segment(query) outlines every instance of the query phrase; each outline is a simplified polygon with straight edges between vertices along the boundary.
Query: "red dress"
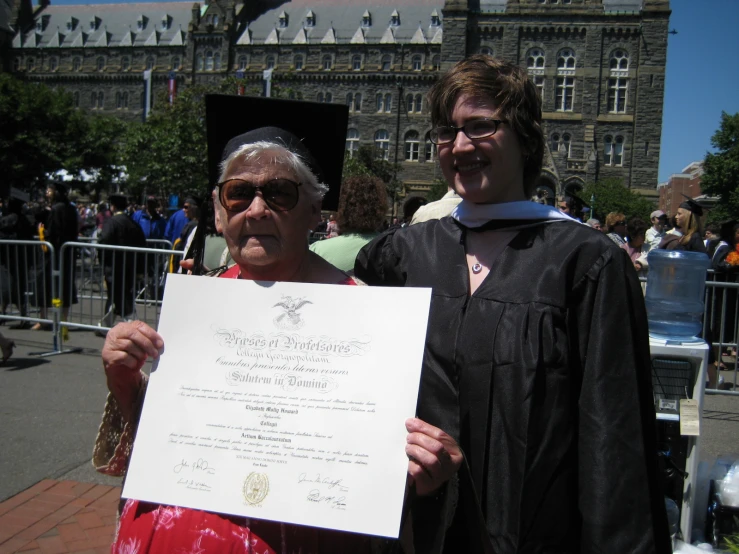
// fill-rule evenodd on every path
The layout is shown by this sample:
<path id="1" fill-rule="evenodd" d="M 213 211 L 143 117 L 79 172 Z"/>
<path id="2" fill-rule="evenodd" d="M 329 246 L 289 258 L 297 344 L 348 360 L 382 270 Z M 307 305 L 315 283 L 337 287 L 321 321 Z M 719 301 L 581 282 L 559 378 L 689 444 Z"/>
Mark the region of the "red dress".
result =
<path id="1" fill-rule="evenodd" d="M 308 527 L 258 520 L 173 506 L 158 505 L 131 499 L 125 499 L 119 522 L 115 541 L 111 548 L 111 554 L 141 554 L 145 553 L 180 554 L 288 554 L 362 553 L 370 551 L 370 539 L 366 536 Z M 239 268 L 236 265 L 219 276 L 225 278 L 239 278 Z M 357 285 L 350 277 L 340 284 Z"/>

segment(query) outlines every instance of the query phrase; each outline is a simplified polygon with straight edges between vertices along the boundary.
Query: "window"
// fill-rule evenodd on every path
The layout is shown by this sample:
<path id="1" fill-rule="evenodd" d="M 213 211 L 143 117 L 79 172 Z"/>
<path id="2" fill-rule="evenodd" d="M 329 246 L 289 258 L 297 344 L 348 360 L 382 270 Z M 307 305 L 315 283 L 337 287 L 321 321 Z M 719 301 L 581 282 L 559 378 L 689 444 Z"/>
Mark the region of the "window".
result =
<path id="1" fill-rule="evenodd" d="M 16 72 L 20 71 L 21 65 L 21 58 L 19 57 L 17 57 L 14 59 L 13 70 Z"/>
<path id="2" fill-rule="evenodd" d="M 400 18 L 399 14 L 396 9 L 391 13 L 391 18 L 390 25 L 395 26 L 399 26 L 400 24 Z"/>
<path id="3" fill-rule="evenodd" d="M 94 90 L 92 93 L 91 91 L 91 99 L 90 101 L 91 109 L 96 109 L 97 105 L 97 94 Z"/>
<path id="4" fill-rule="evenodd" d="M 543 70 L 545 66 L 545 56 L 543 50 L 539 48 L 534 48 L 529 51 L 527 58 L 527 69 L 530 74 L 543 74 Z"/>
<path id="5" fill-rule="evenodd" d="M 155 68 L 156 62 L 156 58 L 153 56 L 148 56 L 146 59 L 146 69 L 148 70 L 152 70 Z"/>
<path id="6" fill-rule="evenodd" d="M 392 60 L 392 56 L 388 54 L 382 56 L 381 63 L 381 69 L 384 71 L 389 71 L 391 70 Z"/>
<path id="7" fill-rule="evenodd" d="M 550 151 L 553 153 L 557 153 L 562 154 L 566 157 L 570 157 L 571 153 L 571 136 L 568 132 L 561 135 L 561 137 L 559 133 L 553 133 L 551 136 L 551 142 Z"/>
<path id="8" fill-rule="evenodd" d="M 565 132 L 562 137 L 562 142 L 560 147 L 560 151 L 564 153 L 566 157 L 571 157 L 571 135 Z"/>
<path id="9" fill-rule="evenodd" d="M 221 54 L 218 52 L 216 52 L 213 58 L 214 70 L 217 71 L 221 69 Z"/>
<path id="10" fill-rule="evenodd" d="M 617 49 L 611 55 L 609 64 L 610 72 L 610 77 L 608 81 L 608 93 L 607 108 L 610 113 L 625 113 L 626 111 L 628 88 L 628 63 L 629 65 L 628 53 L 622 49 Z"/>
<path id="11" fill-rule="evenodd" d="M 276 60 L 275 56 L 271 55 L 266 58 L 266 68 L 268 69 L 272 69 L 274 68 L 276 64 Z"/>
<path id="12" fill-rule="evenodd" d="M 288 15 L 287 13 L 283 11 L 279 16 L 279 27 L 282 28 L 287 28 L 288 26 Z"/>
<path id="13" fill-rule="evenodd" d="M 362 63 L 362 59 L 361 55 L 354 55 L 352 58 L 352 70 L 356 71 L 361 70 Z"/>
<path id="14" fill-rule="evenodd" d="M 412 62 L 411 63 L 413 72 L 414 71 L 421 71 L 422 67 L 422 56 L 420 55 L 414 55 L 412 58 Z"/>
<path id="15" fill-rule="evenodd" d="M 574 53 L 571 49 L 563 49 L 559 54 L 557 62 L 558 74 L 560 71 L 558 70 L 574 70 L 576 65 L 576 59 Z"/>
<path id="16" fill-rule="evenodd" d="M 406 97 L 406 108 L 408 113 L 421 113 L 422 109 L 423 98 L 422 94 L 415 94 L 417 95 L 408 94 Z"/>
<path id="17" fill-rule="evenodd" d="M 604 137 L 604 164 L 610 166 L 623 166 L 623 146 L 624 140 L 622 136 L 616 136 L 615 139 L 609 135 Z"/>
<path id="18" fill-rule="evenodd" d="M 98 91 L 97 98 L 97 105 L 98 109 L 103 109 L 104 107 L 104 92 L 102 91 Z"/>
<path id="19" fill-rule="evenodd" d="M 551 136 L 551 143 L 550 150 L 552 153 L 556 153 L 559 151 L 560 135 L 557 133 L 553 133 Z"/>
<path id="20" fill-rule="evenodd" d="M 30 57 L 26 59 L 26 70 L 30 72 L 34 70 L 35 68 L 35 58 L 31 57 Z"/>
<path id="21" fill-rule="evenodd" d="M 436 55 L 432 57 L 432 64 L 433 70 L 437 71 L 440 70 L 440 55 Z"/>
<path id="22" fill-rule="evenodd" d="M 295 70 L 299 71 L 303 69 L 304 65 L 304 59 L 302 55 L 296 55 L 294 58 L 294 64 Z"/>
<path id="23" fill-rule="evenodd" d="M 314 14 L 311 9 L 306 15 L 305 22 L 305 26 L 308 27 L 314 27 L 316 23 L 316 19 Z"/>
<path id="24" fill-rule="evenodd" d="M 319 92 L 316 97 L 317 101 L 317 102 L 332 103 L 333 99 L 332 94 L 331 92 Z"/>
<path id="25" fill-rule="evenodd" d="M 322 103 L 324 102 L 324 94 L 323 92 L 319 92 L 318 94 L 317 92 L 316 100 L 317 102 Z"/>
<path id="26" fill-rule="evenodd" d="M 78 91 L 74 91 L 72 95 L 73 105 L 75 108 L 79 108 L 80 95 Z"/>
<path id="27" fill-rule="evenodd" d="M 362 24 L 361 22 L 362 27 L 370 27 L 372 24 L 371 14 L 367 11 L 365 11 L 362 17 Z"/>
<path id="28" fill-rule="evenodd" d="M 327 92 L 325 96 L 325 101 L 326 103 L 330 103 L 333 101 L 332 94 L 331 92 Z"/>
<path id="29" fill-rule="evenodd" d="M 376 111 L 379 112 L 383 112 L 384 110 L 384 96 L 381 92 L 376 95 Z"/>
<path id="30" fill-rule="evenodd" d="M 436 157 L 436 146 L 429 139 L 425 139 L 425 162 L 433 162 Z"/>
<path id="31" fill-rule="evenodd" d="M 181 61 L 180 57 L 176 56 L 172 58 L 172 70 L 179 70 L 181 65 Z"/>
<path id="32" fill-rule="evenodd" d="M 540 101 L 543 101 L 544 95 L 544 76 L 538 75 L 533 76 L 533 81 L 536 88 L 538 97 Z"/>
<path id="33" fill-rule="evenodd" d="M 72 63 L 72 67 L 73 71 L 80 71 L 81 69 L 81 58 L 78 57 L 74 57 Z"/>
<path id="34" fill-rule="evenodd" d="M 493 52 L 491 48 L 486 46 L 480 48 L 479 53 L 483 55 L 487 55 L 492 56 L 493 54 Z"/>
<path id="35" fill-rule="evenodd" d="M 615 78 L 610 78 L 608 84 L 608 111 L 612 113 L 625 113 L 626 107 L 628 83 L 628 79 L 617 77 Z"/>
<path id="36" fill-rule="evenodd" d="M 212 24 L 213 26 L 217 26 L 219 22 L 219 16 L 216 14 L 214 14 L 212 18 Z"/>
<path id="37" fill-rule="evenodd" d="M 421 94 L 417 94 L 415 97 L 415 112 L 417 113 L 422 113 L 423 95 Z"/>
<path id="38" fill-rule="evenodd" d="M 332 56 L 330 55 L 324 55 L 322 58 L 322 66 L 323 70 L 331 70 L 333 65 Z"/>
<path id="39" fill-rule="evenodd" d="M 128 109 L 128 99 L 129 97 L 128 92 L 116 92 L 116 109 Z"/>
<path id="40" fill-rule="evenodd" d="M 413 111 L 414 105 L 413 95 L 409 93 L 406 97 L 406 111 L 410 113 L 414 112 Z"/>
<path id="41" fill-rule="evenodd" d="M 91 94 L 91 109 L 103 109 L 104 105 L 104 95 L 103 91 L 96 91 L 98 92 L 93 91 Z"/>
<path id="42" fill-rule="evenodd" d="M 161 24 L 161 30 L 168 30 L 170 26 L 170 18 L 166 15 L 162 17 Z"/>
<path id="43" fill-rule="evenodd" d="M 351 128 L 347 130 L 346 147 L 346 151 L 348 154 L 349 158 L 352 158 L 354 154 L 359 148 L 359 132 L 356 128 Z"/>
<path id="44" fill-rule="evenodd" d="M 392 96 L 390 93 L 386 93 L 384 97 L 384 109 L 386 113 L 390 113 L 392 110 Z"/>
<path id="45" fill-rule="evenodd" d="M 106 64 L 105 58 L 103 56 L 99 56 L 96 60 L 96 65 L 97 71 L 104 71 Z"/>
<path id="46" fill-rule="evenodd" d="M 204 69 L 204 58 L 202 53 L 198 53 L 196 56 L 195 61 L 196 70 L 201 71 Z"/>
<path id="47" fill-rule="evenodd" d="M 405 136 L 405 161 L 412 161 L 416 162 L 419 161 L 420 143 L 419 136 L 418 132 L 414 131 L 408 131 Z"/>
<path id="48" fill-rule="evenodd" d="M 557 77 L 555 108 L 558 111 L 573 111 L 574 86 L 574 77 Z"/>
<path id="49" fill-rule="evenodd" d="M 378 93 L 376 96 L 376 102 L 377 112 L 383 112 L 390 113 L 392 109 L 392 95 L 388 93 Z"/>
<path id="50" fill-rule="evenodd" d="M 346 104 L 349 108 L 350 112 L 354 112 L 357 113 L 361 112 L 361 103 L 362 97 L 361 93 L 348 93 L 346 96 Z"/>
<path id="51" fill-rule="evenodd" d="M 237 69 L 242 71 L 247 69 L 248 65 L 248 58 L 246 55 L 242 55 L 238 57 L 237 65 Z"/>
<path id="52" fill-rule="evenodd" d="M 123 56 L 121 60 L 121 70 L 124 71 L 130 71 L 131 61 L 130 57 L 126 56 Z"/>
<path id="53" fill-rule="evenodd" d="M 388 160 L 389 154 L 389 135 L 388 131 L 383 129 L 376 132 L 374 137 L 376 152 L 376 157 L 379 159 Z"/>
<path id="54" fill-rule="evenodd" d="M 49 67 L 50 71 L 57 71 L 59 62 L 59 60 L 56 56 L 52 56 L 49 60 Z"/>
<path id="55" fill-rule="evenodd" d="M 205 70 L 208 71 L 213 71 L 214 65 L 214 59 L 213 52 L 209 50 L 205 52 Z"/>
<path id="56" fill-rule="evenodd" d="M 440 26 L 441 24 L 440 18 L 437 11 L 435 9 L 433 13 L 432 11 L 431 20 L 431 26 L 436 27 Z"/>

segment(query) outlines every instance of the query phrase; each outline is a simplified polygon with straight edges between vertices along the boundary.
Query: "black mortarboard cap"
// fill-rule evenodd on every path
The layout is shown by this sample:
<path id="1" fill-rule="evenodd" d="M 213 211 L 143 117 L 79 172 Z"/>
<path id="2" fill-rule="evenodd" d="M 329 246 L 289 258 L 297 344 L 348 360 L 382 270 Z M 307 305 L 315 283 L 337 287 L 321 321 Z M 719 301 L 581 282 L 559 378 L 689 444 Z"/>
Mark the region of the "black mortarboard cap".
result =
<path id="1" fill-rule="evenodd" d="M 248 97 L 224 95 L 206 95 L 206 117 L 208 152 L 208 165 L 210 185 L 217 183 L 220 170 L 219 166 L 224 157 L 243 144 L 264 140 L 285 144 L 290 150 L 300 155 L 322 182 L 330 186 L 323 202 L 323 209 L 336 210 L 338 206 L 348 120 L 348 107 L 344 105 L 287 100 L 261 97 Z"/>
<path id="2" fill-rule="evenodd" d="M 683 193 L 680 193 L 687 199 L 678 206 L 693 213 L 697 216 L 702 216 L 704 208 L 696 201 L 692 198 L 688 196 Z"/>

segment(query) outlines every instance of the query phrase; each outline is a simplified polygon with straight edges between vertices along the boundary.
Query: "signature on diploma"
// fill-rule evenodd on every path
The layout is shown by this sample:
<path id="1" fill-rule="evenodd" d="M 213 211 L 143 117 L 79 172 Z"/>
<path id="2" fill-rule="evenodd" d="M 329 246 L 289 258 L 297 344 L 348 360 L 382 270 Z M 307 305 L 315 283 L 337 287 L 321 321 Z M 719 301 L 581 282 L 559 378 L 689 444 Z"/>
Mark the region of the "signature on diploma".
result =
<path id="1" fill-rule="evenodd" d="M 320 490 L 316 489 L 313 489 L 308 493 L 307 500 L 312 503 L 328 505 L 333 509 L 346 510 L 346 496 L 322 495 Z"/>
<path id="2" fill-rule="evenodd" d="M 195 461 L 188 461 L 184 459 L 173 467 L 173 472 L 178 474 L 186 470 L 193 472 L 200 471 L 211 475 L 216 473 L 216 469 L 209 466 L 208 461 L 201 458 L 199 458 Z"/>
<path id="3" fill-rule="evenodd" d="M 185 488 L 192 490 L 208 492 L 212 491 L 211 490 L 211 486 L 205 483 L 190 479 L 180 478 L 177 483 L 179 485 L 185 486 Z"/>
<path id="4" fill-rule="evenodd" d="M 336 489 L 341 492 L 348 492 L 349 488 L 343 484 L 343 479 L 334 479 L 330 477 L 324 477 L 319 473 L 310 475 L 306 473 L 301 473 L 298 477 L 298 483 L 309 483 L 327 485 L 328 490 Z"/>

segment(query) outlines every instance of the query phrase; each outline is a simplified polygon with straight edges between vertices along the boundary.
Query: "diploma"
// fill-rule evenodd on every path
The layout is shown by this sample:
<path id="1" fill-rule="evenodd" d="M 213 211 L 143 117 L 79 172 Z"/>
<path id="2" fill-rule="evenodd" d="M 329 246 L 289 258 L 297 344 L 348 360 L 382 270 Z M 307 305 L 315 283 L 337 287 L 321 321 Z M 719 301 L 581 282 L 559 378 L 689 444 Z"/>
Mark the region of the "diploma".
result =
<path id="1" fill-rule="evenodd" d="M 169 274 L 158 329 L 165 342 L 164 352 L 152 370 L 123 493 L 123 497 L 269 520 L 389 537 L 399 535 L 407 469 L 405 420 L 415 414 L 430 300 L 430 289 L 392 288 L 292 283 L 270 283 Z"/>

